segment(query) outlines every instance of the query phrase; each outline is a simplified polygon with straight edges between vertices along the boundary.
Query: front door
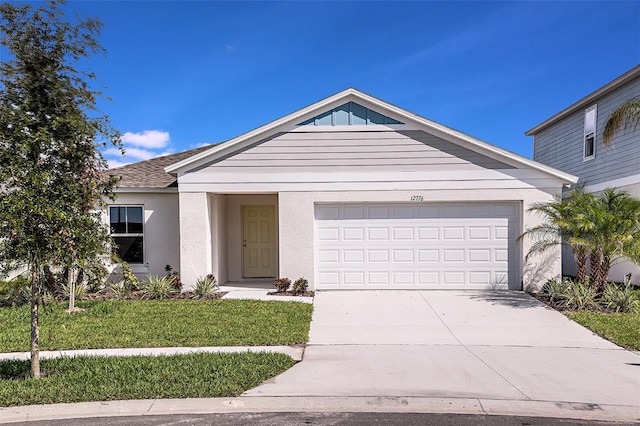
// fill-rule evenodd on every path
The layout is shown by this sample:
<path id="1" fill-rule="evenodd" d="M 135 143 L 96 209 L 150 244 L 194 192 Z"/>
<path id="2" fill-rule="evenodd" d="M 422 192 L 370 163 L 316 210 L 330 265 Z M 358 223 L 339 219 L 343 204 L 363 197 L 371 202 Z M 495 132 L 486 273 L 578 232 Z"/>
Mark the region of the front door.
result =
<path id="1" fill-rule="evenodd" d="M 242 233 L 243 243 L 242 266 L 244 278 L 276 277 L 277 251 L 275 225 L 275 206 L 263 205 L 258 206 L 242 206 L 243 222 Z"/>

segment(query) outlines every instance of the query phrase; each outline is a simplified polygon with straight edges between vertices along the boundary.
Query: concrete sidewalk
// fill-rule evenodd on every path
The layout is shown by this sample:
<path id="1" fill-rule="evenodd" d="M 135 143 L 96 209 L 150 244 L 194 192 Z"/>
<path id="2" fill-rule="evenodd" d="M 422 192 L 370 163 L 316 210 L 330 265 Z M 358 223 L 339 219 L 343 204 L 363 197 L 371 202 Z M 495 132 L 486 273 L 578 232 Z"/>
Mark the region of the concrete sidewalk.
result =
<path id="1" fill-rule="evenodd" d="M 150 348 L 126 348 L 104 349 L 69 350 L 51 351 L 40 351 L 40 359 L 64 357 L 87 356 L 105 356 L 109 357 L 118 356 L 150 356 L 173 355 L 196 353 L 223 353 L 262 352 L 273 352 L 282 353 L 290 356 L 296 361 L 301 361 L 304 350 L 304 345 L 288 346 L 228 346 L 222 347 L 218 346 L 214 347 L 172 347 Z M 0 360 L 30 360 L 30 352 L 20 352 L 18 353 L 0 353 Z"/>

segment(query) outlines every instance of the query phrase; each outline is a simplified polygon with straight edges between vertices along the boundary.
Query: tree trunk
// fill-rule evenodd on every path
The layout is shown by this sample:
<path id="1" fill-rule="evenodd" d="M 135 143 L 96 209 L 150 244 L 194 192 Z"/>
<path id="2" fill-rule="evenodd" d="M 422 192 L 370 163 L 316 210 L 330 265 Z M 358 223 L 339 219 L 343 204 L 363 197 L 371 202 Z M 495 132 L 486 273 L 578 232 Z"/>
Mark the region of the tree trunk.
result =
<path id="1" fill-rule="evenodd" d="M 38 265 L 33 265 L 32 270 L 31 297 L 31 376 L 34 378 L 40 378 L 39 339 L 39 327 L 38 322 L 40 298 L 39 277 L 39 269 Z"/>
<path id="2" fill-rule="evenodd" d="M 590 270 L 591 284 L 598 292 L 602 292 L 606 284 L 606 281 L 610 267 L 608 259 L 604 256 L 601 248 L 599 248 L 591 254 L 590 261 Z"/>
<path id="3" fill-rule="evenodd" d="M 586 277 L 587 263 L 587 258 L 586 254 L 582 253 L 575 253 L 575 257 L 577 265 L 577 273 L 576 280 L 581 283 L 584 283 Z"/>
<path id="4" fill-rule="evenodd" d="M 601 266 L 601 280 L 599 289 L 599 292 L 603 293 L 606 287 L 607 283 L 608 275 L 611 267 L 609 258 L 605 256 L 603 256 Z"/>
<path id="5" fill-rule="evenodd" d="M 68 273 L 69 298 L 69 313 L 72 313 L 75 307 L 75 277 L 74 268 L 69 268 Z"/>
<path id="6" fill-rule="evenodd" d="M 596 251 L 591 253 L 589 260 L 589 282 L 590 286 L 597 288 L 598 278 L 600 274 L 600 263 L 599 258 Z"/>

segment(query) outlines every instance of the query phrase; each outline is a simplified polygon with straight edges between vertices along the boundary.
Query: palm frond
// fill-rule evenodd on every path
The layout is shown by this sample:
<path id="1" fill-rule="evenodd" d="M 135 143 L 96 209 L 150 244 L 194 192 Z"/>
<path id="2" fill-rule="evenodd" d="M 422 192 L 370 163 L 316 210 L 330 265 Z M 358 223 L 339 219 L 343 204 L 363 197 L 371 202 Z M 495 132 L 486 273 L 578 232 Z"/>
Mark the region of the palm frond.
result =
<path id="1" fill-rule="evenodd" d="M 603 142 L 605 146 L 609 145 L 614 135 L 621 129 L 627 129 L 633 125 L 634 132 L 640 122 L 640 99 L 635 100 L 629 101 L 621 105 L 612 112 L 605 124 L 603 132 Z"/>

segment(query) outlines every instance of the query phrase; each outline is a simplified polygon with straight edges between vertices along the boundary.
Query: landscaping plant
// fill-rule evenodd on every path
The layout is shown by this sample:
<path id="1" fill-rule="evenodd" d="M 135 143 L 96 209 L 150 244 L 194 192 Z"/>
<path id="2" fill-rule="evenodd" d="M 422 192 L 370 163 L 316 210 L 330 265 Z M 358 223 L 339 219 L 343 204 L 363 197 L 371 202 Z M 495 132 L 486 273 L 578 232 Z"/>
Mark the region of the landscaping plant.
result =
<path id="1" fill-rule="evenodd" d="M 30 299 L 30 283 L 27 277 L 20 275 L 11 280 L 5 281 L 0 281 L 0 306 L 21 306 L 28 303 Z"/>
<path id="2" fill-rule="evenodd" d="M 112 297 L 117 300 L 122 300 L 126 299 L 130 296 L 131 292 L 129 287 L 124 280 L 119 280 L 121 281 L 111 282 L 107 284 L 105 291 L 108 296 Z"/>
<path id="3" fill-rule="evenodd" d="M 637 294 L 633 289 L 631 285 L 628 282 L 623 285 L 619 285 L 614 283 L 610 283 L 606 285 L 602 298 L 603 305 L 609 310 L 618 313 L 637 313 L 640 306 L 640 301 Z"/>
<path id="4" fill-rule="evenodd" d="M 277 292 L 286 292 L 289 288 L 291 285 L 291 280 L 288 278 L 279 278 L 275 280 L 274 285 L 274 286 L 277 290 Z"/>
<path id="5" fill-rule="evenodd" d="M 195 285 L 193 290 L 194 294 L 194 298 L 201 299 L 206 298 L 212 295 L 219 290 L 216 279 L 213 274 L 209 274 L 204 277 L 198 278 Z"/>
<path id="6" fill-rule="evenodd" d="M 178 292 L 174 286 L 172 278 L 166 276 L 160 277 L 152 275 L 149 275 L 146 281 L 141 284 L 143 293 L 146 298 L 156 300 L 166 299 L 171 295 Z"/>
<path id="7" fill-rule="evenodd" d="M 173 269 L 170 265 L 166 265 L 165 268 L 165 277 L 171 280 L 172 285 L 176 291 L 176 292 L 180 292 L 182 289 L 183 284 L 179 276 L 178 272 L 173 270 Z"/>
<path id="8" fill-rule="evenodd" d="M 303 293 L 307 291 L 308 287 L 308 280 L 307 280 L 303 277 L 302 277 L 298 279 L 293 283 L 292 289 L 294 293 Z"/>

